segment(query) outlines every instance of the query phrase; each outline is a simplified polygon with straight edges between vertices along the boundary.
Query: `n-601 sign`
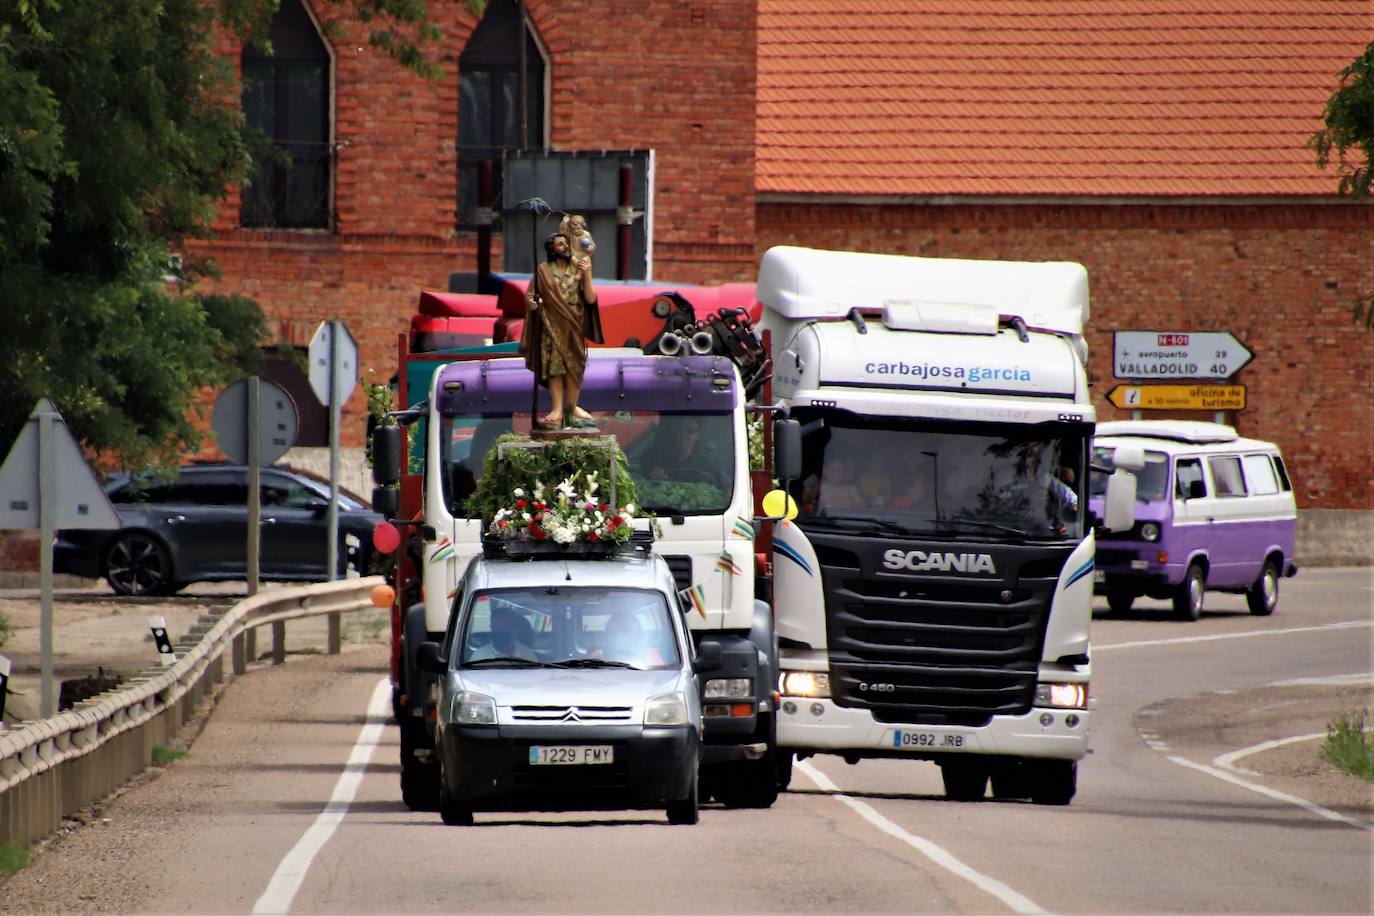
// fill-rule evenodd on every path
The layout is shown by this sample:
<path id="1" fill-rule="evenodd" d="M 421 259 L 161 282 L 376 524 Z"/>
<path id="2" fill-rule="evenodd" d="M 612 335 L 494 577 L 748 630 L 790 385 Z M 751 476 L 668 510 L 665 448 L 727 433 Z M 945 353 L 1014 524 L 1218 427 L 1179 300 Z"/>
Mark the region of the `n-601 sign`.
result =
<path id="1" fill-rule="evenodd" d="M 1114 333 L 1114 377 L 1122 379 L 1225 379 L 1235 374 L 1252 359 L 1254 354 L 1229 332 L 1153 331 L 1120 331 Z"/>

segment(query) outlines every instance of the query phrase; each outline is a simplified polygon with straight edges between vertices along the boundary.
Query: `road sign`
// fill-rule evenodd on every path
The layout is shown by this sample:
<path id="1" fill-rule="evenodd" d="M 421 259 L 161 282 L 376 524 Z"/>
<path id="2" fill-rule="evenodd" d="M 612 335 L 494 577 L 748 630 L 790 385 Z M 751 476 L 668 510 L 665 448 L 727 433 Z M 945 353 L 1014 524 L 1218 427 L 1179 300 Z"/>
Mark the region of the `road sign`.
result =
<path id="1" fill-rule="evenodd" d="M 320 324 L 312 337 L 308 350 L 310 365 L 308 382 L 322 405 L 330 406 L 331 377 L 333 377 L 334 401 L 340 405 L 346 402 L 356 386 L 357 374 L 357 346 L 342 321 L 327 321 Z M 333 361 L 331 366 L 331 338 L 332 336 Z"/>
<path id="2" fill-rule="evenodd" d="M 298 428 L 298 414 L 294 402 L 285 390 L 267 380 L 260 380 L 258 420 L 259 465 L 269 465 L 285 454 L 295 442 Z M 212 429 L 219 447 L 232 461 L 243 464 L 249 463 L 248 446 L 248 380 L 242 380 L 225 389 L 217 399 L 212 412 Z"/>
<path id="3" fill-rule="evenodd" d="M 1246 405 L 1246 389 L 1244 385 L 1178 384 L 1162 384 L 1158 385 L 1119 385 L 1110 390 L 1107 395 L 1109 402 L 1120 408 L 1135 410 L 1208 410 L 1219 411 L 1244 409 Z"/>
<path id="4" fill-rule="evenodd" d="M 1121 379 L 1141 379 L 1168 378 L 1172 379 L 1205 378 L 1222 379 L 1229 378 L 1254 358 L 1254 354 L 1229 332 L 1131 331 L 1114 332 L 1114 377 Z"/>
<path id="5" fill-rule="evenodd" d="M 50 400 L 40 399 L 0 469 L 0 530 L 37 529 L 42 527 L 40 516 L 40 472 L 53 474 L 54 528 L 112 529 L 121 527 L 121 520 L 87 463 L 79 446 Z M 49 440 L 44 446 L 47 454 L 40 454 L 40 438 Z M 42 423 L 48 424 L 49 434 L 39 430 Z"/>

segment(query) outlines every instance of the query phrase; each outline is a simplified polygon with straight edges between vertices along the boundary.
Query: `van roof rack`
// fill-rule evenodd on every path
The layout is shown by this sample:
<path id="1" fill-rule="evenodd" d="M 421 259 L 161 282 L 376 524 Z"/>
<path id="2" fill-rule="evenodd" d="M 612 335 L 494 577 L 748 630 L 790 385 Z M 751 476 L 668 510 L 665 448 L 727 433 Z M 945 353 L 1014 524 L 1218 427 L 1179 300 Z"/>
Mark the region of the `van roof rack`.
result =
<path id="1" fill-rule="evenodd" d="M 1134 436 L 1198 444 L 1232 442 L 1240 438 L 1235 428 L 1229 425 L 1204 421 L 1160 420 L 1127 420 L 1123 421 L 1110 421 L 1097 424 L 1095 435 L 1100 437 L 1113 436 Z"/>

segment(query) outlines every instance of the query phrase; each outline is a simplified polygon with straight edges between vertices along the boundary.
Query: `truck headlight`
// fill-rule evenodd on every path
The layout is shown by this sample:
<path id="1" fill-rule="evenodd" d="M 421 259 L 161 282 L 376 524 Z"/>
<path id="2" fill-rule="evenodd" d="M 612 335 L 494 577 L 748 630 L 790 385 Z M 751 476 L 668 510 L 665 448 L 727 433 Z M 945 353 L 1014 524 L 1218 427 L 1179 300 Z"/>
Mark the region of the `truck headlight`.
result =
<path id="1" fill-rule="evenodd" d="M 453 702 L 452 722 L 457 725 L 494 725 L 497 721 L 494 698 L 486 695 L 470 691 L 463 691 L 456 695 Z"/>
<path id="2" fill-rule="evenodd" d="M 717 699 L 750 699 L 754 696 L 753 682 L 752 678 L 729 678 L 727 679 L 711 679 L 705 682 L 703 698 L 710 700 Z"/>
<path id="3" fill-rule="evenodd" d="M 673 692 L 652 697 L 646 702 L 644 720 L 645 726 L 671 726 L 688 725 L 688 705 L 680 693 Z"/>
<path id="4" fill-rule="evenodd" d="M 786 696 L 817 698 L 827 698 L 831 697 L 829 677 L 828 673 L 807 671 L 782 671 L 778 685 L 780 693 Z"/>
<path id="5" fill-rule="evenodd" d="M 1038 683 L 1036 689 L 1034 705 L 1038 707 L 1045 707 L 1071 709 L 1086 709 L 1088 702 L 1088 685 L 1084 683 Z"/>
<path id="6" fill-rule="evenodd" d="M 1142 539 L 1148 542 L 1157 542 L 1160 537 L 1160 526 L 1154 522 L 1144 522 L 1140 528 L 1140 535 Z"/>

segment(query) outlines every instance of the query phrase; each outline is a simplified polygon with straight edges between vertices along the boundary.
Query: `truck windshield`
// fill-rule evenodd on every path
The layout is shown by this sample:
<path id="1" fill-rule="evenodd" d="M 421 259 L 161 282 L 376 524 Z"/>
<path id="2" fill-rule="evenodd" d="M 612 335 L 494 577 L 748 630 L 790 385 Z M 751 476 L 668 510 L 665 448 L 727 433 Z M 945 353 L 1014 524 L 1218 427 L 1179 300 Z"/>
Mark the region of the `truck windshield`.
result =
<path id="1" fill-rule="evenodd" d="M 1169 473 L 1169 463 L 1167 454 L 1157 451 L 1145 451 L 1145 467 L 1135 473 L 1137 480 L 1136 499 L 1147 503 L 1163 500 L 1168 493 Z M 1093 450 L 1093 466 L 1114 469 L 1114 449 L 1109 446 L 1096 446 Z M 1089 496 L 1102 497 L 1105 493 L 1108 474 L 1094 469 L 1089 476 Z"/>
<path id="2" fill-rule="evenodd" d="M 800 526 L 998 541 L 1028 539 L 1077 540 L 1083 536 L 1085 513 L 1083 491 L 1088 428 L 1068 423 L 1031 426 L 962 423 L 940 424 L 891 418 L 863 417 L 847 413 L 795 411 L 803 430 L 803 472 L 794 489 L 800 505 Z"/>
<path id="3" fill-rule="evenodd" d="M 701 515 L 722 513 L 733 499 L 736 479 L 734 413 L 626 411 L 591 412 L 600 430 L 616 436 L 628 458 L 640 508 L 661 515 Z M 504 414 L 444 417 L 441 428 L 445 501 L 456 517 L 473 517 L 468 502 L 482 474 L 482 463 L 497 438 L 506 432 L 528 430 L 528 415 Z"/>
<path id="4" fill-rule="evenodd" d="M 514 667 L 670 669 L 680 667 L 681 661 L 669 606 L 663 594 L 654 590 L 605 587 L 542 586 L 479 591 L 473 595 L 463 627 L 458 662 L 461 667 Z"/>

